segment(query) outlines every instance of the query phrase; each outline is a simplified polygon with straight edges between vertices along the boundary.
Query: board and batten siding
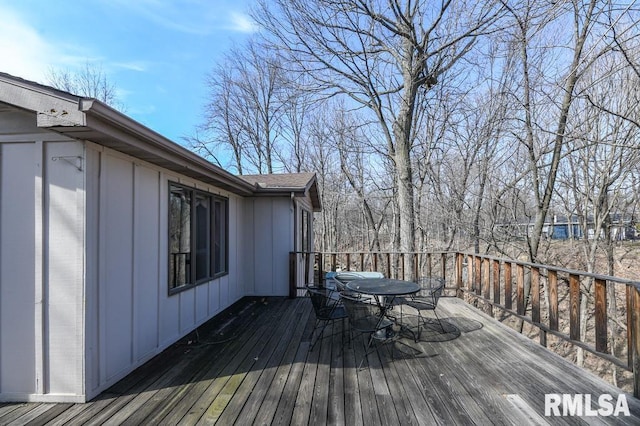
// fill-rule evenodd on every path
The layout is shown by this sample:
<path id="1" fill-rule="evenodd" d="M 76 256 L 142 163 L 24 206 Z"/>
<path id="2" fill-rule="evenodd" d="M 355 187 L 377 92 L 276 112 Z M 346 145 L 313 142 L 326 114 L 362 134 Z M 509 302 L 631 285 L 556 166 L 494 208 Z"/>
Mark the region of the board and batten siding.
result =
<path id="1" fill-rule="evenodd" d="M 242 197 L 92 142 L 76 140 L 36 127 L 36 114 L 6 107 L 0 108 L 0 401 L 84 402 L 94 397 L 179 339 L 241 298 L 248 295 L 284 296 L 288 294 L 288 254 L 294 247 L 294 217 L 298 200 L 290 197 Z M 171 181 L 228 198 L 228 274 L 173 295 L 168 293 L 168 188 Z"/>
<path id="2" fill-rule="evenodd" d="M 294 244 L 294 203 L 292 199 L 279 197 L 266 197 L 264 198 L 253 198 L 245 200 L 245 215 L 244 220 L 247 225 L 244 236 L 244 244 L 247 250 L 244 256 L 247 278 L 247 295 L 287 296 L 289 292 L 289 252 L 293 250 Z"/>
<path id="3" fill-rule="evenodd" d="M 0 114 L 0 325 L 0 398 L 7 401 L 56 400 L 78 401 L 83 399 L 84 380 L 82 355 L 84 346 L 83 301 L 84 205 L 85 201 L 84 180 L 84 147 L 82 143 L 35 128 L 35 114 L 15 110 L 3 110 Z"/>
<path id="4" fill-rule="evenodd" d="M 87 252 L 87 305 L 95 308 L 87 311 L 87 329 L 92 330 L 86 356 L 88 375 L 88 397 L 95 396 L 161 351 L 245 295 L 238 278 L 239 211 L 242 200 L 235 195 L 176 174 L 98 145 L 88 143 L 86 163 L 93 166 L 88 168 L 87 185 L 91 190 L 87 198 L 88 246 L 98 248 Z M 173 295 L 168 295 L 168 188 L 170 180 L 229 198 L 229 274 Z"/>

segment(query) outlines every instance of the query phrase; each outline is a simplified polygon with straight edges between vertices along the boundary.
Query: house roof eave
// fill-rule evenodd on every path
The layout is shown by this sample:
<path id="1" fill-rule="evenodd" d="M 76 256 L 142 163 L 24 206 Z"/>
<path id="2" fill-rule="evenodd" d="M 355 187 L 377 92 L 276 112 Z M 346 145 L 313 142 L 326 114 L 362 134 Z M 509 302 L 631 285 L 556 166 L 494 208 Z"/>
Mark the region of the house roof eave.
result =
<path id="1" fill-rule="evenodd" d="M 314 173 L 291 173 L 293 174 L 249 175 L 243 175 L 239 176 L 254 187 L 254 191 L 257 196 L 285 196 L 293 193 L 299 197 L 306 197 L 310 199 L 313 211 L 318 212 L 322 210 L 317 183 L 317 175 Z"/>
<path id="2" fill-rule="evenodd" d="M 249 196 L 253 194 L 253 189 L 251 185 L 236 176 L 217 166 L 103 103 L 94 99 L 82 98 L 79 102 L 79 110 L 85 115 L 85 125 L 66 126 L 59 123 L 43 122 L 39 121 L 38 125 L 76 139 L 83 139 L 92 141 L 167 169 L 193 178 L 243 196 Z"/>

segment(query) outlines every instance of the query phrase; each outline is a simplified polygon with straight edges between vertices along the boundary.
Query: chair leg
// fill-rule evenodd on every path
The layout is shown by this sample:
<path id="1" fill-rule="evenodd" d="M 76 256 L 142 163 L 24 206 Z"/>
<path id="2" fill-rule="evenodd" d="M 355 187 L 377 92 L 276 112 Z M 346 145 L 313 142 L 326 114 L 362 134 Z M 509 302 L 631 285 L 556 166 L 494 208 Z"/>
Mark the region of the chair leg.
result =
<path id="1" fill-rule="evenodd" d="M 444 335 L 446 332 L 443 325 L 441 320 L 437 314 L 437 313 L 435 309 L 433 311 L 436 318 L 440 326 L 443 333 Z"/>
<path id="2" fill-rule="evenodd" d="M 427 318 L 422 316 L 420 310 L 418 310 L 418 314 L 419 318 L 418 323 L 418 339 L 419 339 L 421 335 L 421 331 L 422 331 L 420 327 L 421 322 L 425 324 L 425 326 L 427 322 Z M 435 309 L 432 309 L 433 312 L 436 320 L 441 329 L 443 334 L 447 332 L 445 330 L 441 320 L 438 315 Z"/>

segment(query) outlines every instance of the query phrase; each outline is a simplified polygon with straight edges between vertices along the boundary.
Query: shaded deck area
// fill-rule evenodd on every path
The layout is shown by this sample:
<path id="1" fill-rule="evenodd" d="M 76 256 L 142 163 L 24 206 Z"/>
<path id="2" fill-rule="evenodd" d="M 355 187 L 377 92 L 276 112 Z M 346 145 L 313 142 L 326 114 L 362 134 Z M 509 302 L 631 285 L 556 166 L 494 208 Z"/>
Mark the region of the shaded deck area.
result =
<path id="1" fill-rule="evenodd" d="M 435 328 L 424 331 L 419 342 L 408 339 L 402 341 L 422 351 L 418 356 L 409 355 L 404 344 L 387 345 L 368 356 L 360 370 L 356 368 L 364 354 L 364 342 L 360 337 L 348 342 L 348 324 L 339 322 L 325 331 L 325 337 L 309 352 L 314 316 L 309 299 L 245 299 L 152 360 L 87 404 L 0 404 L 0 424 L 169 424 L 296 424 L 401 425 L 416 424 L 506 424 L 640 424 L 640 401 L 626 395 L 632 417 L 544 417 L 544 394 L 590 394 L 594 410 L 600 394 L 612 394 L 615 400 L 620 391 L 591 374 L 577 367 L 455 298 L 442 298 L 438 306 L 439 315 L 444 321 L 445 333 Z"/>

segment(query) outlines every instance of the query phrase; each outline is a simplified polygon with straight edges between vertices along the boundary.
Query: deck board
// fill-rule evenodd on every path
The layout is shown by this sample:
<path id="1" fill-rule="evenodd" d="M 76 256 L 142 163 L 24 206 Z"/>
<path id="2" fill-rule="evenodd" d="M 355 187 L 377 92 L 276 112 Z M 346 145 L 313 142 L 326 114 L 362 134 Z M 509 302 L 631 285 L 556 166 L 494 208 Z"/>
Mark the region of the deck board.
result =
<path id="1" fill-rule="evenodd" d="M 309 350 L 315 318 L 308 299 L 252 299 L 199 328 L 199 341 L 190 336 L 172 346 L 89 403 L 73 404 L 0 403 L 0 424 L 68 425 L 83 424 L 131 425 L 144 424 L 188 425 L 199 424 L 347 424 L 351 425 L 426 424 L 640 424 L 640 401 L 627 395 L 633 418 L 544 418 L 544 393 L 592 394 L 594 402 L 602 392 L 618 396 L 620 391 L 586 371 L 582 370 L 457 299 L 442 298 L 437 310 L 445 325 L 446 333 L 426 330 L 419 343 L 407 338 L 403 342 L 422 351 L 417 357 L 402 354 L 408 349 L 398 343 L 382 346 L 364 358 L 366 337 L 360 336 L 350 339 L 347 322 L 339 321 L 329 326 L 313 350 Z"/>

